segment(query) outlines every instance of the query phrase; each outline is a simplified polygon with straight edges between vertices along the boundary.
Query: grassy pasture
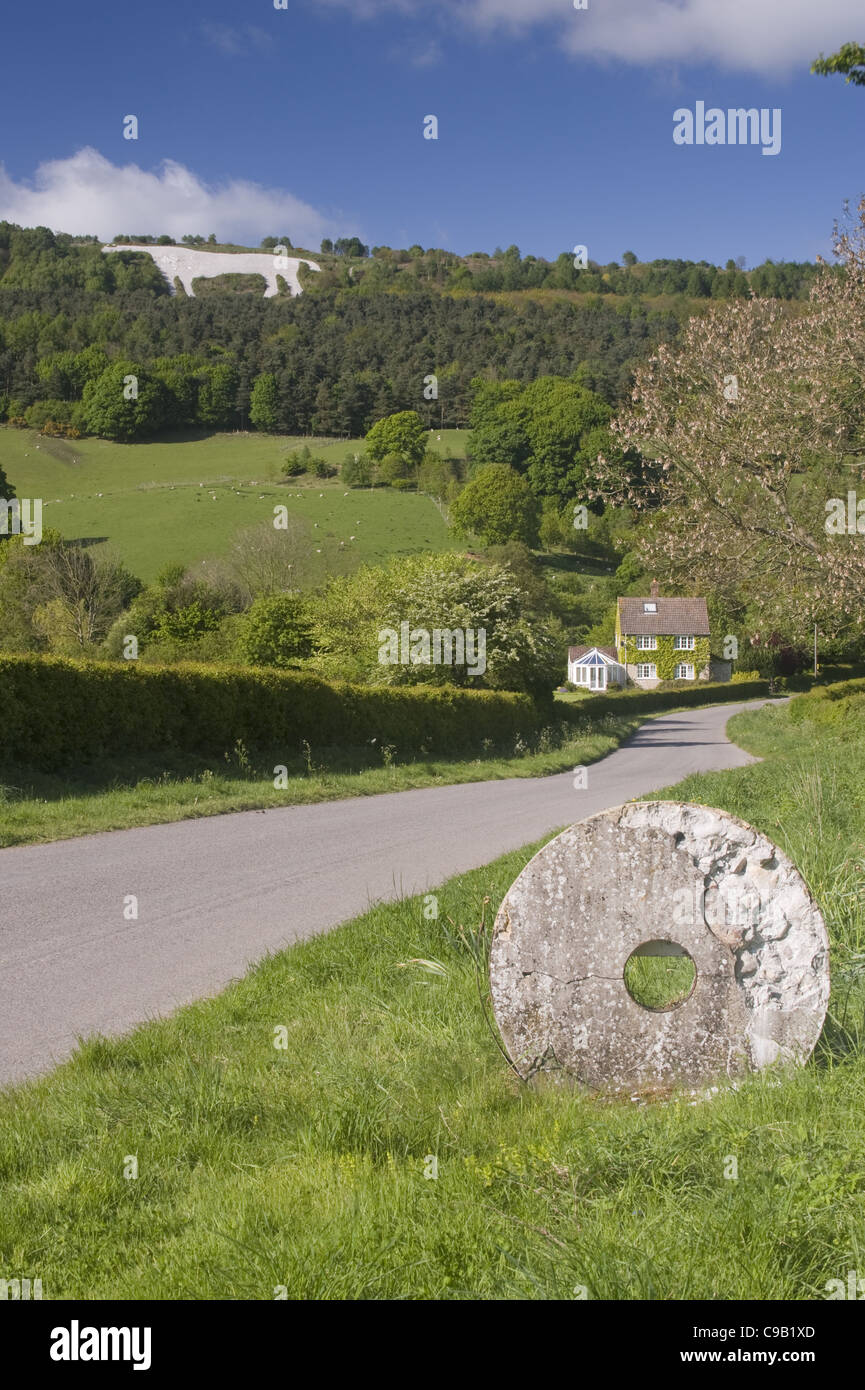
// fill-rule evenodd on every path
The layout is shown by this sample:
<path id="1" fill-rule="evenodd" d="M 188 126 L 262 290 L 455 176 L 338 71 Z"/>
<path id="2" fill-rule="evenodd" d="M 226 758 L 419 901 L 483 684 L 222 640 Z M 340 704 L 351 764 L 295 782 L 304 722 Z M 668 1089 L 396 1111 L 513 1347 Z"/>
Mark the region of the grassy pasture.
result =
<path id="1" fill-rule="evenodd" d="M 142 580 L 149 581 L 168 563 L 192 564 L 224 552 L 239 529 L 273 519 L 273 507 L 280 502 L 309 524 L 313 533 L 342 542 L 355 562 L 380 563 L 390 555 L 449 549 L 454 544 L 438 508 L 430 498 L 386 489 L 347 491 L 338 479 L 324 481 L 309 477 L 280 481 L 284 457 L 304 446 L 338 466 L 349 452 L 363 448 L 363 441 L 319 441 L 257 434 L 220 434 L 198 438 L 170 438 L 150 443 L 122 444 L 90 438 L 72 442 L 39 436 L 34 430 L 0 429 L 0 462 L 19 496 L 44 499 L 43 523 L 70 539 L 87 539 L 97 546 L 110 545 Z M 449 431 L 437 448 L 454 452 L 461 448 L 458 431 Z"/>

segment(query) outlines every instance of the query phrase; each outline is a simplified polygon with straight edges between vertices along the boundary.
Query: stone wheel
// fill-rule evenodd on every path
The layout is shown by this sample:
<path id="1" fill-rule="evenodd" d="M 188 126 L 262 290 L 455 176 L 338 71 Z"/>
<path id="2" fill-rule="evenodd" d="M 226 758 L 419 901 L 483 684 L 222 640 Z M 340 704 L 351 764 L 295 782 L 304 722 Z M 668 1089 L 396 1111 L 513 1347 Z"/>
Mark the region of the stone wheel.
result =
<path id="1" fill-rule="evenodd" d="M 807 1060 L 821 1032 L 829 999 L 828 939 L 823 919 L 794 865 L 765 835 L 723 811 L 685 803 L 654 801 L 619 806 L 571 826 L 538 852 L 510 887 L 495 921 L 490 964 L 492 1002 L 500 1031 L 516 1067 L 525 1078 L 574 1079 L 594 1089 L 627 1090 L 706 1082 L 715 1077 L 738 1075 L 778 1063 L 800 1064 Z M 642 955 L 686 956 L 693 964 L 693 984 L 667 1007 L 648 1007 L 630 994 L 625 969 Z"/>

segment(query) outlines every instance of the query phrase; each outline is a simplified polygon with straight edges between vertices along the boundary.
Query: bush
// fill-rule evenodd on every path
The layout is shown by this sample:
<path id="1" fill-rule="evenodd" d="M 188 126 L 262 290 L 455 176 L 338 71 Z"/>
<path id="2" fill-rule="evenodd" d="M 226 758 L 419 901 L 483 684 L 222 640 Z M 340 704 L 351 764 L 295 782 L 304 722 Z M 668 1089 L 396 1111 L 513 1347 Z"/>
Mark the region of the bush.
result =
<path id="1" fill-rule="evenodd" d="M 408 487 L 411 471 L 410 466 L 399 454 L 388 454 L 379 462 L 376 474 L 376 480 L 380 485 L 394 487 Z"/>
<path id="2" fill-rule="evenodd" d="M 347 456 L 342 464 L 341 471 L 342 481 L 350 488 L 369 487 L 373 485 L 373 465 L 364 452 Z"/>
<path id="3" fill-rule="evenodd" d="M 732 674 L 731 679 L 731 683 L 738 684 L 745 683 L 761 679 L 759 670 L 744 671 L 740 670 Z"/>
<path id="4" fill-rule="evenodd" d="M 300 450 L 288 455 L 282 466 L 282 474 L 286 477 L 296 477 L 306 473 L 314 473 L 316 477 L 325 478 L 336 476 L 338 469 L 322 458 L 313 456 L 307 445 Z"/>
<path id="5" fill-rule="evenodd" d="M 297 666 L 301 659 L 309 656 L 313 650 L 312 629 L 306 606 L 302 599 L 292 594 L 271 594 L 258 597 L 240 620 L 238 645 L 246 661 L 253 665 L 282 668 Z"/>
<path id="6" fill-rule="evenodd" d="M 83 410 L 80 403 L 53 399 L 36 402 L 27 408 L 25 416 L 29 428 L 39 430 L 47 434 L 64 435 L 70 430 L 83 425 Z"/>
<path id="7" fill-rule="evenodd" d="M 458 690 L 452 687 L 369 687 L 324 681 L 312 675 L 271 670 L 183 665 L 160 667 L 31 656 L 0 655 L 0 726 L 17 765 L 51 771 L 105 757 L 126 757 L 172 749 L 220 758 L 241 739 L 249 749 L 299 751 L 303 742 L 319 747 L 395 746 L 399 754 L 454 755 L 477 752 L 486 738 L 494 748 L 512 746 L 516 737 L 529 739 L 549 721 L 550 707 L 520 693 Z"/>

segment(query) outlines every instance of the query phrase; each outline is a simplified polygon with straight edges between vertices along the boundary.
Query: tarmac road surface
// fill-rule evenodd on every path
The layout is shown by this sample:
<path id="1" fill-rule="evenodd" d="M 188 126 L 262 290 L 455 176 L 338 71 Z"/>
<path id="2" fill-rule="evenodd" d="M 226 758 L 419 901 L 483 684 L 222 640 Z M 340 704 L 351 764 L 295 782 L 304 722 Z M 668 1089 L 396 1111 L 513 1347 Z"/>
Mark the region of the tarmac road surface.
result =
<path id="1" fill-rule="evenodd" d="M 454 875 L 479 866 L 589 815 L 676 782 L 690 773 L 731 768 L 755 761 L 725 737 L 726 722 L 745 705 L 726 705 L 672 714 L 648 721 L 626 744 L 588 769 L 587 788 L 575 790 L 573 773 L 447 786 L 311 805 L 239 813 L 0 850 L 0 1084 L 36 1075 L 69 1056 L 81 1035 L 119 1033 L 198 998 L 218 992 L 264 954 L 333 927 L 365 911 L 374 902 L 427 891 Z M 124 919 L 124 902 L 132 894 L 138 899 L 138 920 Z"/>

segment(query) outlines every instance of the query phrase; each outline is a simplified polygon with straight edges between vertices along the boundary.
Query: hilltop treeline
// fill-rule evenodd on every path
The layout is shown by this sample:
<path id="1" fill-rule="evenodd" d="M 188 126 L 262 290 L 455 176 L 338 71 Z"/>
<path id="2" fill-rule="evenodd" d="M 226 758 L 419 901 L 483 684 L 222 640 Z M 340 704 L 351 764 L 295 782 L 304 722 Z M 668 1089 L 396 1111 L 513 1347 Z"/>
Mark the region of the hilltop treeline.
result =
<path id="1" fill-rule="evenodd" d="M 440 248 L 374 246 L 371 250 L 354 237 L 322 241 L 320 252 L 314 253 L 325 273 L 308 277 L 307 286 L 313 293 L 339 286 L 355 292 L 386 289 L 410 292 L 418 286 L 482 294 L 534 290 L 574 291 L 605 296 L 685 296 L 691 299 L 730 299 L 750 296 L 806 300 L 819 267 L 809 262 L 775 262 L 771 259 L 747 271 L 741 260 L 728 259 L 723 269 L 704 260 L 662 259 L 642 263 L 632 251 L 624 252 L 623 261 L 602 264 L 588 257 L 586 266 L 580 269 L 572 252 L 563 252 L 554 261 L 528 254 L 523 256 L 517 246 L 460 256 Z M 96 237 L 55 234 L 43 227 L 28 229 L 0 221 L 0 288 L 75 289 L 111 293 L 143 287 L 165 295 L 169 288 L 148 256 L 104 256 Z M 136 242 L 140 244 L 202 246 L 215 250 L 239 250 L 247 248 L 218 245 L 213 233 L 207 237 L 189 234 L 181 237 L 117 234 L 113 244 Z M 263 238 L 259 250 L 272 250 L 278 243 L 292 248 L 290 236 Z"/>
<path id="2" fill-rule="evenodd" d="M 697 297 L 758 292 L 801 298 L 814 266 L 766 266 L 748 273 L 683 262 L 629 263 L 622 267 L 575 270 L 569 255 L 552 264 L 520 255 L 514 246 L 498 256 L 459 258 L 444 252 L 373 247 L 373 254 L 352 256 L 349 244 L 322 257 L 323 272 L 301 271 L 306 293 L 299 298 L 213 292 L 199 298 L 175 297 L 149 255 L 124 251 L 105 255 L 96 240 L 0 223 L 0 419 L 73 436 L 90 433 L 121 439 L 147 438 L 164 430 L 248 428 L 254 383 L 264 374 L 275 379 L 277 403 L 268 427 L 290 434 L 361 435 L 387 413 L 415 408 L 431 426 L 463 426 L 469 422 L 472 379 L 480 375 L 525 383 L 549 375 L 570 376 L 579 368 L 582 382 L 613 406 L 627 397 L 633 366 L 659 342 L 674 338 Z M 526 296 L 492 300 L 481 291 L 540 288 L 597 290 L 580 299 Z M 680 294 L 670 308 L 652 307 L 639 297 L 657 292 Z M 123 398 L 123 382 L 134 375 L 140 392 L 134 404 Z"/>
<path id="3" fill-rule="evenodd" d="M 586 266 L 580 269 L 572 252 L 561 253 L 554 262 L 531 255 L 522 256 L 516 245 L 490 256 L 481 252 L 461 258 L 446 250 L 413 246 L 406 251 L 374 246 L 369 261 L 351 267 L 352 273 L 337 263 L 326 267 L 324 276 L 307 282 L 313 292 L 350 280 L 355 287 L 406 289 L 413 283 L 434 284 L 442 289 L 485 294 L 535 290 L 571 291 L 606 296 L 685 296 L 691 299 L 742 299 L 753 293 L 761 297 L 806 300 L 818 270 L 816 264 L 768 261 L 749 271 L 730 258 L 722 269 L 705 261 L 663 259 L 641 263 L 632 252 L 625 252 L 624 264 L 613 262 L 602 264 L 588 258 Z"/>
<path id="4" fill-rule="evenodd" d="M 97 245 L 0 225 L 0 415 L 41 429 L 47 420 L 73 430 L 129 439 L 189 426 L 222 429 L 247 427 L 250 393 L 262 372 L 277 377 L 279 404 L 275 428 L 288 433 L 361 435 L 380 417 L 400 409 L 417 409 L 436 425 L 467 425 L 471 401 L 471 380 L 481 373 L 526 382 L 545 375 L 570 375 L 582 365 L 584 383 L 614 403 L 626 394 L 633 362 L 678 331 L 677 315 L 648 308 L 635 299 L 619 303 L 497 303 L 481 297 L 451 297 L 416 284 L 404 295 L 335 286 L 294 299 L 225 294 L 197 298 L 173 297 L 149 256 L 131 253 L 103 254 Z M 112 426 L 114 388 L 130 373 L 138 379 L 139 398 L 120 432 Z M 437 398 L 428 389 L 428 376 L 437 376 Z"/>

